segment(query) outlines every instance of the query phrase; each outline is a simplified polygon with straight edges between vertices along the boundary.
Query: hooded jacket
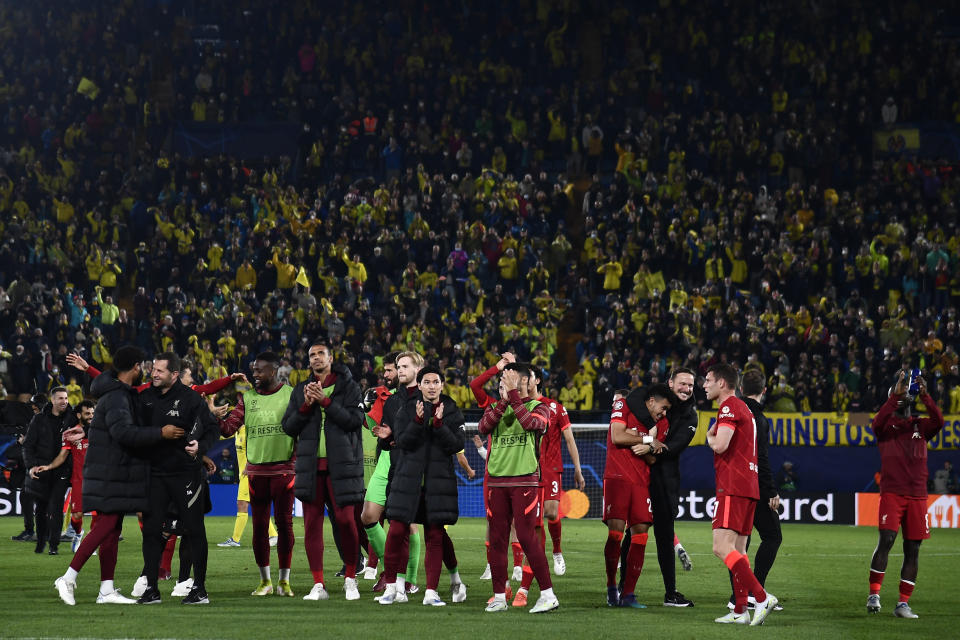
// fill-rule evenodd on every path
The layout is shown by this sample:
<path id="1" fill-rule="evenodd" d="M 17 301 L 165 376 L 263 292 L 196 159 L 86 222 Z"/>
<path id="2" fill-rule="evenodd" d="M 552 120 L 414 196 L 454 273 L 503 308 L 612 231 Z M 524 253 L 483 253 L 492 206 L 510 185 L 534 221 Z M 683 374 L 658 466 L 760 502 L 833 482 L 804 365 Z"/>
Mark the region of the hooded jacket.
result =
<path id="1" fill-rule="evenodd" d="M 150 466 L 146 450 L 162 442 L 161 427 L 139 426 L 134 423 L 138 391 L 119 381 L 111 371 L 97 377 L 91 385 L 91 394 L 99 398 L 88 432 L 89 445 L 83 471 L 83 504 L 85 509 L 108 513 L 126 513 L 148 510 L 147 492 Z"/>
<path id="2" fill-rule="evenodd" d="M 424 401 L 424 418 L 418 422 L 416 415 L 416 402 L 424 400 L 419 392 L 407 400 L 399 410 L 394 421 L 396 444 L 391 461 L 391 472 L 387 495 L 386 512 L 388 519 L 409 523 L 416 522 L 426 524 L 455 524 L 459 514 L 457 478 L 455 474 L 454 455 L 463 449 L 465 440 L 463 413 L 449 396 L 441 395 L 439 401 L 444 407 L 442 420 L 438 423 L 433 416 L 436 406 Z"/>

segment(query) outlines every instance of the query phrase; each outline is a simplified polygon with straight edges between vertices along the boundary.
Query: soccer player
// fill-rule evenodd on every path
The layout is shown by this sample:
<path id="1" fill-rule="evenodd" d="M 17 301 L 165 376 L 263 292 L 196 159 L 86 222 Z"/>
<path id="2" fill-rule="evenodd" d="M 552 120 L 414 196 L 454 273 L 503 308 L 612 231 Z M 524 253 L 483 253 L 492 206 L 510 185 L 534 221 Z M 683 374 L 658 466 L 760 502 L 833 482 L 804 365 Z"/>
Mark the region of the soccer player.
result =
<path id="1" fill-rule="evenodd" d="M 84 507 L 99 512 L 90 531 L 80 544 L 65 574 L 54 582 L 62 602 L 75 606 L 76 579 L 81 569 L 94 552 L 99 549 L 101 580 L 97 603 L 116 604 L 134 604 L 135 600 L 122 596 L 113 581 L 117 558 L 117 550 L 124 514 L 147 509 L 147 482 L 150 464 L 136 453 L 144 448 L 155 446 L 165 440 L 176 440 L 185 436 L 185 431 L 173 425 L 159 427 L 137 426 L 134 421 L 137 392 L 131 387 L 141 376 L 141 363 L 146 354 L 134 346 L 122 346 L 113 355 L 113 371 L 93 381 L 90 392 L 99 399 L 88 433 L 89 443 L 84 469 L 83 499 Z"/>
<path id="2" fill-rule="evenodd" d="M 757 467 L 757 434 L 753 416 L 747 406 L 735 394 L 739 377 L 736 368 L 726 363 L 720 363 L 711 367 L 706 374 L 704 388 L 707 400 L 719 402 L 718 420 L 707 432 L 707 442 L 715 454 L 714 461 L 716 485 L 716 510 L 713 520 L 713 551 L 734 575 L 735 595 L 735 609 L 714 621 L 724 623 L 760 625 L 779 602 L 774 595 L 766 592 L 751 570 L 748 558 L 745 554 L 747 537 L 752 530 L 755 509 L 759 498 Z M 752 621 L 747 612 L 747 599 L 751 592 L 757 601 Z"/>
<path id="3" fill-rule="evenodd" d="M 379 603 L 388 606 L 395 601 L 397 593 L 405 592 L 405 580 L 395 578 L 408 558 L 403 552 L 403 541 L 407 524 L 415 521 L 424 525 L 426 540 L 425 562 L 427 581 L 423 605 L 446 606 L 437 592 L 442 562 L 451 570 L 451 590 L 454 603 L 465 600 L 466 590 L 459 577 L 454 547 L 445 527 L 457 521 L 459 512 L 457 481 L 453 460 L 456 453 L 462 450 L 465 437 L 463 429 L 464 418 L 456 403 L 448 396 L 442 394 L 444 379 L 442 372 L 436 366 L 425 366 L 417 374 L 419 393 L 407 398 L 394 418 L 393 433 L 397 446 L 393 455 L 390 491 L 387 498 L 386 513 L 391 523 L 387 541 L 384 562 L 388 583 Z M 388 582 L 393 576 L 395 583 Z"/>
<path id="4" fill-rule="evenodd" d="M 387 479 L 390 474 L 392 455 L 396 443 L 393 434 L 394 420 L 401 406 L 419 391 L 416 375 L 424 364 L 423 357 L 418 353 L 407 351 L 398 354 L 395 361 L 398 391 L 385 400 L 379 425 L 373 427 L 372 432 L 377 436 L 380 453 L 376 470 L 367 489 L 362 519 L 371 545 L 380 557 L 384 557 L 387 535 L 379 521 L 383 516 L 387 498 Z M 415 525 L 410 523 L 407 545 L 408 553 L 407 571 L 392 578 L 384 572 L 374 587 L 373 592 L 385 591 L 389 582 L 402 577 L 408 582 L 404 593 L 397 593 L 395 602 L 407 602 L 407 593 L 415 593 L 418 589 L 415 583 L 421 545 L 421 537 Z"/>
<path id="5" fill-rule="evenodd" d="M 541 590 L 539 599 L 530 612 L 539 613 L 557 609 L 559 602 L 553 591 L 545 554 L 537 539 L 534 529 L 538 517 L 539 489 L 538 438 L 546 429 L 550 419 L 549 408 L 529 396 L 527 386 L 531 373 L 523 364 L 511 363 L 504 367 L 500 381 L 503 397 L 485 410 L 478 426 L 481 435 L 490 435 L 490 447 L 487 463 L 488 480 L 486 494 L 490 542 L 490 560 L 494 599 L 486 608 L 487 612 L 507 611 L 508 606 L 505 597 L 507 548 L 511 521 L 515 526 L 518 540 L 529 561 Z"/>
<path id="6" fill-rule="evenodd" d="M 174 352 L 164 352 L 154 358 L 151 373 L 152 387 L 142 392 L 139 399 L 142 422 L 150 424 L 164 420 L 181 428 L 187 433 L 182 440 L 163 444 L 150 450 L 151 469 L 149 485 L 149 508 L 144 512 L 143 541 L 144 570 L 148 587 L 138 600 L 138 604 L 158 604 L 162 600 L 157 585 L 160 561 L 166 541 L 163 537 L 163 525 L 168 513 L 168 505 L 173 505 L 173 511 L 186 532 L 194 573 L 194 582 L 188 595 L 182 600 L 183 604 L 208 604 L 209 600 L 205 587 L 208 548 L 204 520 L 206 505 L 205 492 L 209 491 L 203 472 L 201 458 L 216 441 L 219 429 L 209 409 L 200 395 L 179 381 L 181 359 Z"/>
<path id="7" fill-rule="evenodd" d="M 218 543 L 218 547 L 224 548 L 241 547 L 240 541 L 248 520 L 248 509 L 250 501 L 249 484 L 249 479 L 245 471 L 247 462 L 246 451 L 246 427 L 242 424 L 234 436 L 239 473 L 239 481 L 237 489 L 237 512 L 233 532 L 224 542 Z M 276 546 L 278 534 L 272 518 L 268 523 L 269 527 L 268 533 L 270 546 Z"/>
<path id="8" fill-rule="evenodd" d="M 69 459 L 71 460 L 70 493 L 70 507 L 71 511 L 70 524 L 74 533 L 70 550 L 75 553 L 82 540 L 83 534 L 82 478 L 86 451 L 88 447 L 88 440 L 84 434 L 88 432 L 93 417 L 95 404 L 88 400 L 84 400 L 77 405 L 75 412 L 78 424 L 64 432 L 61 451 L 55 459 L 48 465 L 40 467 L 39 471 L 46 471 L 63 465 Z"/>
<path id="9" fill-rule="evenodd" d="M 650 471 L 648 457 L 656 450 L 655 427 L 676 400 L 672 391 L 665 384 L 657 384 L 648 388 L 634 389 L 624 398 L 616 400 L 613 405 L 607 440 L 607 453 L 603 484 L 603 520 L 609 529 L 604 551 L 607 586 L 607 602 L 609 606 L 646 608 L 636 600 L 634 592 L 643 564 L 649 528 L 654 519 L 650 507 Z M 630 548 L 623 569 L 625 573 L 622 590 L 618 593 L 617 582 L 617 566 L 620 560 L 621 543 L 628 528 L 630 532 Z"/>
<path id="10" fill-rule="evenodd" d="M 541 395 L 542 372 L 536 367 L 530 366 L 531 376 L 529 383 L 530 395 L 549 408 L 551 419 L 541 441 L 540 468 L 541 472 L 541 496 L 542 516 L 538 521 L 536 532 L 539 539 L 545 544 L 543 520 L 547 519 L 550 530 L 553 547 L 554 573 L 559 576 L 565 573 L 565 562 L 560 549 L 561 529 L 559 515 L 559 502 L 562 485 L 562 470 L 563 466 L 560 448 L 560 438 L 565 440 L 575 471 L 575 486 L 582 491 L 586 485 L 581 470 L 578 450 L 570 428 L 570 422 L 566 410 L 560 402 Z M 533 573 L 528 562 L 523 568 L 521 584 L 513 601 L 512 605 L 516 607 L 526 606 L 528 592 L 533 579 Z"/>
<path id="11" fill-rule="evenodd" d="M 374 435 L 374 431 L 381 423 L 386 402 L 397 389 L 398 383 L 396 359 L 400 352 L 389 352 L 383 359 L 383 384 L 368 391 L 364 401 L 370 405 L 366 415 L 363 441 L 366 491 L 360 517 L 361 524 L 368 538 L 368 562 L 364 577 L 374 578 L 376 571 L 376 559 L 383 557 L 386 535 L 381 522 L 386 501 L 386 489 L 388 481 L 390 464 L 389 453 L 379 449 L 379 439 Z M 382 587 L 382 581 L 378 581 L 376 587 Z M 369 575 L 371 568 L 373 575 Z"/>
<path id="12" fill-rule="evenodd" d="M 672 371 L 668 380 L 668 386 L 677 399 L 668 412 L 666 418 L 658 423 L 657 439 L 664 444 L 651 467 L 650 488 L 654 535 L 657 548 L 657 556 L 665 589 L 664 606 L 681 607 L 692 607 L 694 603 L 676 590 L 676 562 L 674 556 L 678 556 L 684 569 L 688 571 L 693 567 L 688 555 L 676 537 L 674 524 L 678 511 L 680 483 L 679 457 L 689 444 L 697 430 L 698 420 L 694 390 L 695 376 L 693 371 L 687 368 L 679 368 Z"/>
<path id="13" fill-rule="evenodd" d="M 305 600 L 326 600 L 329 596 L 324 586 L 323 567 L 323 532 L 324 512 L 328 504 L 336 521 L 346 562 L 344 588 L 347 601 L 360 599 L 356 581 L 356 559 L 359 546 L 354 509 L 363 500 L 363 454 L 360 431 L 363 422 L 362 399 L 360 388 L 347 367 L 333 362 L 334 356 L 326 341 L 315 341 L 308 350 L 311 378 L 298 383 L 291 394 L 282 424 L 284 433 L 297 440 L 295 494 L 302 502 L 304 515 L 305 547 L 314 583 Z"/>
<path id="14" fill-rule="evenodd" d="M 280 382 L 277 375 L 280 362 L 279 356 L 271 352 L 263 352 L 256 356 L 252 366 L 253 389 L 245 392 L 234 409 L 220 424 L 221 436 L 233 436 L 243 423 L 247 429 L 247 459 L 246 472 L 248 476 L 253 520 L 253 551 L 260 575 L 260 583 L 251 595 L 264 596 L 274 593 L 270 568 L 270 546 L 268 533 L 271 504 L 278 531 L 277 547 L 279 570 L 277 594 L 292 598 L 294 594 L 289 581 L 294 540 L 292 521 L 295 471 L 294 464 L 294 439 L 283 432 L 282 423 L 293 388 Z"/>
<path id="15" fill-rule="evenodd" d="M 489 381 L 502 372 L 507 365 L 516 362 L 515 355 L 510 352 L 504 352 L 494 366 L 490 367 L 470 382 L 469 386 L 475 398 L 480 409 L 485 409 L 495 403 L 497 399 L 487 394 L 484 388 Z M 513 559 L 513 580 L 522 581 L 523 553 L 521 546 L 516 539 L 515 528 L 511 525 L 510 537 Z M 480 578 L 482 580 L 491 580 L 489 529 L 485 543 L 487 559 L 486 566 Z M 506 600 L 512 598 L 512 589 L 508 583 L 505 587 Z M 485 500 L 487 493 L 487 477 L 485 473 L 484 478 L 483 496 Z M 486 461 L 486 448 L 480 456 Z"/>
<path id="16" fill-rule="evenodd" d="M 547 405 L 551 412 L 551 420 L 541 442 L 541 471 L 543 491 L 543 517 L 547 522 L 551 538 L 554 573 L 559 576 L 564 575 L 566 568 L 561 548 L 562 529 L 559 514 L 559 506 L 562 483 L 563 464 L 560 448 L 561 437 L 565 444 L 574 468 L 574 485 L 581 491 L 586 487 L 580 464 L 579 454 L 565 407 L 557 400 L 541 395 L 544 383 L 542 371 L 536 367 L 530 367 L 533 374 L 531 391 L 540 402 Z"/>
<path id="17" fill-rule="evenodd" d="M 881 457 L 880 501 L 879 508 L 879 541 L 872 557 L 869 576 L 868 612 L 876 614 L 881 608 L 879 595 L 888 561 L 888 555 L 895 541 L 899 527 L 903 525 L 903 548 L 904 558 L 900 576 L 898 603 L 893 612 L 895 616 L 903 618 L 917 618 L 908 603 L 917 579 L 919 550 L 923 539 L 929 538 L 930 534 L 927 518 L 927 444 L 944 426 L 943 415 L 927 391 L 925 380 L 918 376 L 912 381 L 901 369 L 896 385 L 892 388 L 888 399 L 873 418 L 872 427 L 877 439 Z M 925 418 L 911 415 L 911 407 L 917 393 L 929 416 Z"/>
<path id="18" fill-rule="evenodd" d="M 760 500 L 755 511 L 753 525 L 762 540 L 756 551 L 753 571 L 759 583 L 765 586 L 765 580 L 776 558 L 777 552 L 782 541 L 782 535 L 778 511 L 779 497 L 774 481 L 768 454 L 769 432 L 769 423 L 762 410 L 763 395 L 766 391 L 764 376 L 759 370 L 751 369 L 743 374 L 740 386 L 742 399 L 754 416 L 757 432 L 758 479 Z M 735 607 L 735 594 L 732 594 L 727 607 L 731 608 Z M 731 584 L 733 587 L 733 577 L 731 573 Z M 774 610 L 781 610 L 780 604 Z M 748 537 L 747 549 L 750 542 Z"/>

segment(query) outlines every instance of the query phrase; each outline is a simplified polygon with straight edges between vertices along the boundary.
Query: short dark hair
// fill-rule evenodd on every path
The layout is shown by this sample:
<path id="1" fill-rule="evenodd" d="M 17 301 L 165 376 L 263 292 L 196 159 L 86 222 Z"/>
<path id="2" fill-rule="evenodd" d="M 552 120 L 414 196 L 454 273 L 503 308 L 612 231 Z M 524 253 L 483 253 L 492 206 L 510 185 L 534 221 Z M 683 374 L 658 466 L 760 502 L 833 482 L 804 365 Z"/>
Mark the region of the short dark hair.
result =
<path id="1" fill-rule="evenodd" d="M 399 351 L 391 351 L 384 356 L 382 363 L 384 367 L 387 364 L 393 364 L 396 368 L 397 359 L 401 352 Z"/>
<path id="2" fill-rule="evenodd" d="M 728 363 L 717 363 L 709 368 L 707 373 L 713 373 L 715 378 L 724 381 L 728 389 L 733 390 L 737 388 L 739 380 L 739 374 L 736 368 L 732 365 Z"/>
<path id="3" fill-rule="evenodd" d="M 113 355 L 113 367 L 116 372 L 121 373 L 129 371 L 146 359 L 146 353 L 141 349 L 133 345 L 123 345 Z"/>
<path id="4" fill-rule="evenodd" d="M 155 361 L 167 361 L 167 368 L 172 372 L 180 372 L 182 367 L 182 361 L 177 353 L 171 351 L 167 351 L 154 356 Z"/>
<path id="5" fill-rule="evenodd" d="M 418 373 L 416 379 L 419 385 L 422 381 L 423 377 L 427 374 L 433 373 L 438 375 L 441 382 L 445 382 L 445 377 L 443 373 L 440 368 L 433 364 L 428 364 L 421 368 Z"/>
<path id="6" fill-rule="evenodd" d="M 332 353 L 332 348 L 328 339 L 319 337 L 315 338 L 308 349 L 309 353 L 309 350 L 315 347 L 325 347 L 328 351 Z"/>
<path id="7" fill-rule="evenodd" d="M 516 371 L 520 376 L 524 378 L 528 378 L 532 375 L 530 367 L 524 363 L 516 362 L 514 363 L 509 363 L 504 367 L 504 371 L 508 370 L 512 370 Z"/>
<path id="8" fill-rule="evenodd" d="M 268 363 L 276 367 L 280 367 L 280 360 L 279 356 L 275 353 L 271 351 L 265 351 L 260 353 L 255 357 L 255 361 L 263 361 Z"/>
<path id="9" fill-rule="evenodd" d="M 89 400 L 82 400 L 75 408 L 75 412 L 80 413 L 83 409 L 87 408 L 94 409 L 96 404 Z"/>
<path id="10" fill-rule="evenodd" d="M 762 394 L 765 388 L 765 379 L 763 373 L 756 369 L 750 369 L 743 374 L 740 381 L 740 385 L 741 391 L 744 396 L 754 396 Z"/>
<path id="11" fill-rule="evenodd" d="M 648 387 L 644 395 L 644 402 L 652 398 L 662 398 L 668 401 L 672 406 L 678 403 L 677 397 L 667 384 L 663 383 L 657 383 Z"/>
<path id="12" fill-rule="evenodd" d="M 687 374 L 692 375 L 696 380 L 696 374 L 693 369 L 684 366 L 680 366 L 673 369 L 670 373 L 668 379 L 672 380 L 681 374 Z"/>
<path id="13" fill-rule="evenodd" d="M 55 394 L 59 393 L 63 393 L 68 394 L 68 390 L 63 386 L 58 386 L 53 388 L 52 388 L 49 395 L 50 395 L 51 399 Z"/>
<path id="14" fill-rule="evenodd" d="M 536 380 L 538 384 L 543 383 L 547 380 L 548 376 L 547 372 L 541 367 L 536 365 L 530 364 L 525 365 L 531 370 L 531 374 Z"/>

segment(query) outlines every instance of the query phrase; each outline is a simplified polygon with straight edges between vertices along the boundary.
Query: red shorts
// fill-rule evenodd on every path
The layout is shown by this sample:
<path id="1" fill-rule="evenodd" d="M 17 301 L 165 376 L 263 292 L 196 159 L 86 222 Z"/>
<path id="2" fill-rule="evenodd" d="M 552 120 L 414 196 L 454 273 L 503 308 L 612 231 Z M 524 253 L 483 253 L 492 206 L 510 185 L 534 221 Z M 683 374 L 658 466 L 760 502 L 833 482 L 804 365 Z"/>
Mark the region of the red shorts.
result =
<path id="1" fill-rule="evenodd" d="M 617 478 L 605 478 L 603 486 L 603 521 L 614 520 L 624 520 L 628 527 L 643 523 L 653 523 L 649 489 L 648 485 Z"/>
<path id="2" fill-rule="evenodd" d="M 82 502 L 82 476 L 80 477 L 73 477 L 71 481 L 70 504 L 71 512 L 76 513 L 83 511 Z"/>
<path id="3" fill-rule="evenodd" d="M 712 524 L 713 529 L 729 529 L 746 536 L 751 534 L 754 524 L 754 513 L 758 501 L 751 498 L 737 496 L 725 495 L 716 499 L 716 509 Z"/>
<path id="4" fill-rule="evenodd" d="M 542 497 L 544 501 L 554 500 L 559 501 L 562 490 L 562 472 L 553 470 L 549 468 L 543 468 L 541 474 Z"/>
<path id="5" fill-rule="evenodd" d="M 878 522 L 879 529 L 897 532 L 902 524 L 904 538 L 910 540 L 923 540 L 930 538 L 930 531 L 927 508 L 927 497 L 906 496 L 888 493 L 881 493 L 879 505 Z"/>

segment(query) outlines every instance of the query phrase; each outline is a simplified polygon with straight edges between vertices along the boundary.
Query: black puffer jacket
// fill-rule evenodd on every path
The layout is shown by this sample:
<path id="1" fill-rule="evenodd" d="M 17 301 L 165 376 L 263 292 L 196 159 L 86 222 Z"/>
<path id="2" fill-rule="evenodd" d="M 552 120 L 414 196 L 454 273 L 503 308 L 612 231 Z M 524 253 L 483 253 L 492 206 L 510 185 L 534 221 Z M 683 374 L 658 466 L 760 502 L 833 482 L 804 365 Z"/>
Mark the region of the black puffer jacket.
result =
<path id="1" fill-rule="evenodd" d="M 752 398 L 746 397 L 742 399 L 754 415 L 756 426 L 756 434 L 758 466 L 758 485 L 761 502 L 767 502 L 779 493 L 774 481 L 768 453 L 769 443 L 769 421 L 764 414 L 761 405 Z"/>
<path id="2" fill-rule="evenodd" d="M 88 433 L 89 445 L 84 465 L 83 504 L 85 509 L 109 513 L 127 513 L 148 510 L 147 491 L 150 465 L 145 453 L 147 448 L 158 444 L 162 441 L 161 427 L 139 426 L 133 422 L 138 394 L 136 390 L 121 382 L 110 372 L 97 377 L 92 383 L 91 394 L 99 398 Z"/>
<path id="3" fill-rule="evenodd" d="M 315 382 L 314 378 L 299 383 L 293 390 L 282 424 L 284 432 L 297 439 L 295 471 L 295 496 L 301 500 L 311 502 L 316 498 L 317 452 L 321 431 L 325 438 L 328 466 L 337 507 L 361 503 L 365 493 L 363 480 L 364 476 L 361 430 L 364 420 L 361 391 L 348 368 L 335 363 L 331 370 L 336 377 L 329 405 L 325 409 L 315 404 L 303 410 L 306 383 Z"/>
<path id="4" fill-rule="evenodd" d="M 440 400 L 444 408 L 442 422 L 436 427 L 433 416 L 436 405 L 424 402 L 424 418 L 422 423 L 416 420 L 416 406 L 423 396 L 418 392 L 400 407 L 394 422 L 396 445 L 392 455 L 390 481 L 387 495 L 386 514 L 389 519 L 409 523 L 416 522 L 424 524 L 452 524 L 457 521 L 459 512 L 457 479 L 455 474 L 454 455 L 464 448 L 465 436 L 463 428 L 464 416 L 456 404 L 449 396 L 441 395 Z M 421 504 L 421 490 L 424 498 Z"/>
<path id="5" fill-rule="evenodd" d="M 24 462 L 27 473 L 25 481 L 25 491 L 33 495 L 47 498 L 56 480 L 64 480 L 70 477 L 72 463 L 69 455 L 66 462 L 57 468 L 40 474 L 37 479 L 31 478 L 28 472 L 32 467 L 49 464 L 60 452 L 62 445 L 62 433 L 77 423 L 75 413 L 69 405 L 59 417 L 52 414 L 52 404 L 48 403 L 43 410 L 34 416 L 28 426 L 22 447 Z"/>
<path id="6" fill-rule="evenodd" d="M 668 493 L 671 497 L 673 504 L 678 504 L 681 479 L 679 461 L 680 456 L 687 447 L 695 434 L 698 426 L 698 414 L 695 404 L 695 400 L 692 395 L 687 401 L 678 403 L 668 411 L 667 416 L 669 427 L 665 437 L 657 436 L 667 447 L 664 451 L 656 456 L 656 463 L 651 466 L 651 483 L 656 483 L 662 485 L 662 490 Z"/>

